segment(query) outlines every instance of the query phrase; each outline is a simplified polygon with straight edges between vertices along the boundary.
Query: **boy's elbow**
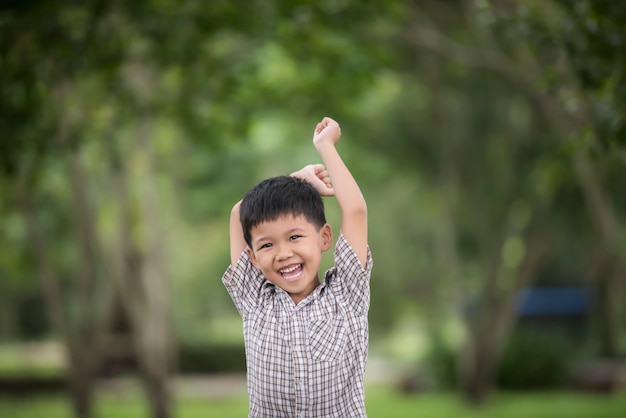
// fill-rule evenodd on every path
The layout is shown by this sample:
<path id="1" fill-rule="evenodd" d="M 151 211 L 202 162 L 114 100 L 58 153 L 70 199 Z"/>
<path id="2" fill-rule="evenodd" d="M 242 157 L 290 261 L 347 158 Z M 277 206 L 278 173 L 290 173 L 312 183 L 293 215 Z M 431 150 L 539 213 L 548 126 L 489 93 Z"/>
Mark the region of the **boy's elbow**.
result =
<path id="1" fill-rule="evenodd" d="M 366 202 L 364 198 L 360 195 L 351 196 L 350 198 L 346 198 L 339 201 L 341 213 L 343 218 L 360 219 L 367 219 L 368 214 L 368 210 Z"/>
<path id="2" fill-rule="evenodd" d="M 361 214 L 367 216 L 367 204 L 364 198 L 363 199 L 362 195 L 360 199 L 357 199 L 357 202 L 355 206 L 355 210 Z"/>
<path id="3" fill-rule="evenodd" d="M 367 216 L 368 209 L 365 200 L 362 200 L 358 206 L 357 205 L 356 211 L 360 214 Z"/>
<path id="4" fill-rule="evenodd" d="M 348 216 L 355 219 L 367 219 L 368 213 L 367 206 L 365 202 L 364 201 L 360 204 L 358 204 L 351 207 L 344 215 L 344 216 Z"/>

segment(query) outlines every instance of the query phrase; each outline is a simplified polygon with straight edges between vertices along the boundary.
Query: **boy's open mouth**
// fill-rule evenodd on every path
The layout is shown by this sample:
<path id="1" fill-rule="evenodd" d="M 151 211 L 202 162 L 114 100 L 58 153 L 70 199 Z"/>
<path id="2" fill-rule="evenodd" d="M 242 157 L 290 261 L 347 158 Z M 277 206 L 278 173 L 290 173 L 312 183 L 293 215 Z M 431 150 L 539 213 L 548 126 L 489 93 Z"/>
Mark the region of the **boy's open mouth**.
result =
<path id="1" fill-rule="evenodd" d="M 279 272 L 284 280 L 289 281 L 294 281 L 300 278 L 301 275 L 303 271 L 302 264 L 295 264 L 287 267 L 283 269 L 279 270 Z"/>

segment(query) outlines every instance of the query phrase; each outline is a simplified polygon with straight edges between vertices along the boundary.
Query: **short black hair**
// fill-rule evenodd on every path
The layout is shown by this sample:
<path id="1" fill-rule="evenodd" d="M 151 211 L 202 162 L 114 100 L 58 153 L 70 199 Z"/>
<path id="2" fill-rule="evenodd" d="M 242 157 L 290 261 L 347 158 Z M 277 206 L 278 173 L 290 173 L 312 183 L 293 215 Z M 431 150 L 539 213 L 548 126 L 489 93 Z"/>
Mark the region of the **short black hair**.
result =
<path id="1" fill-rule="evenodd" d="M 279 176 L 264 180 L 248 191 L 244 197 L 240 206 L 240 219 L 246 243 L 251 247 L 251 230 L 259 224 L 269 221 L 273 221 L 284 215 L 304 215 L 307 220 L 320 229 L 326 222 L 323 200 L 320 194 L 310 183 L 300 178 L 288 176 Z"/>

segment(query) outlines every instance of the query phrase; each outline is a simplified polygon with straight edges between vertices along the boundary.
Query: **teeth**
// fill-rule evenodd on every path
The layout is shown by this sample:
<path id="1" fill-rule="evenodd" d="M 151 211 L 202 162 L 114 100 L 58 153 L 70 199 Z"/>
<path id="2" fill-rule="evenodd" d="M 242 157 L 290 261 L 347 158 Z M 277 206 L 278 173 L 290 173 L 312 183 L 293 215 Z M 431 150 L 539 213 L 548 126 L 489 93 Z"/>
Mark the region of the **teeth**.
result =
<path id="1" fill-rule="evenodd" d="M 288 268 L 279 271 L 282 273 L 288 273 L 294 271 L 300 267 L 300 265 L 295 265 Z"/>
<path id="2" fill-rule="evenodd" d="M 285 268 L 281 270 L 279 270 L 279 272 L 284 280 L 289 281 L 295 281 L 299 279 L 302 275 L 303 271 L 302 270 L 302 264 L 296 264 Z"/>

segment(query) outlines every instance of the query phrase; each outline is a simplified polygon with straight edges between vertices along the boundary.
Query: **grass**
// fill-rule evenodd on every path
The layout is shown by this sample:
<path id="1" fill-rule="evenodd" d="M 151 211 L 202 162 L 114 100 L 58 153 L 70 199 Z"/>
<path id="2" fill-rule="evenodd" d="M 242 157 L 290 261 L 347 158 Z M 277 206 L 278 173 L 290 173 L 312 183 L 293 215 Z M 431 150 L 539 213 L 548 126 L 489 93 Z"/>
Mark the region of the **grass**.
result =
<path id="1" fill-rule="evenodd" d="M 480 408 L 474 408 L 470 407 L 454 394 L 432 393 L 414 396 L 403 396 L 388 390 L 381 389 L 368 393 L 368 414 L 370 418 L 382 417 L 441 418 L 502 418 L 616 418 L 625 416 L 626 406 L 626 393 L 609 395 L 611 396 L 561 392 L 513 393 L 500 393 L 494 396 L 491 402 Z"/>
<path id="2" fill-rule="evenodd" d="M 430 393 L 412 396 L 404 396 L 384 387 L 369 387 L 367 394 L 367 409 L 370 418 L 450 418 L 503 418 L 621 418 L 625 416 L 626 406 L 626 393 L 616 393 L 612 395 L 601 395 L 561 392 L 516 393 L 500 393 L 494 396 L 493 400 L 483 408 L 477 409 L 470 408 L 455 395 L 448 393 Z M 0 416 L 15 418 L 71 418 L 72 414 L 66 400 L 60 396 L 23 399 L 25 400 L 0 398 Z M 194 418 L 217 417 L 223 418 L 247 416 L 247 399 L 243 397 L 218 400 L 209 400 L 196 397 L 179 399 L 176 406 L 176 418 Z M 147 405 L 142 397 L 135 395 L 122 398 L 109 395 L 99 395 L 94 418 L 141 418 L 148 417 Z"/>

